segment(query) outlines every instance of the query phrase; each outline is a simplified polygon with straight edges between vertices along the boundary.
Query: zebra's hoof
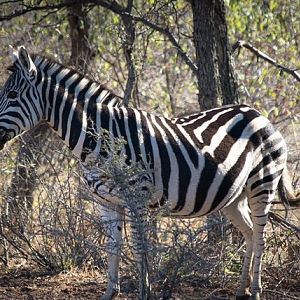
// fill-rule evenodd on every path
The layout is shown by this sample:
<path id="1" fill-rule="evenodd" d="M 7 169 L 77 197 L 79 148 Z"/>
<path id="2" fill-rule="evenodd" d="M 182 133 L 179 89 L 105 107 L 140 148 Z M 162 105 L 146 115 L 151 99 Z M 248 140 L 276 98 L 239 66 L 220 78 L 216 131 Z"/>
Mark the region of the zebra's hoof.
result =
<path id="1" fill-rule="evenodd" d="M 106 291 L 106 292 L 102 297 L 101 295 L 100 300 L 111 300 L 118 296 L 119 292 L 120 291 L 113 289 L 115 290 Z"/>
<path id="2" fill-rule="evenodd" d="M 252 295 L 250 299 L 251 300 L 260 300 L 260 294 L 258 293 L 256 293 Z"/>

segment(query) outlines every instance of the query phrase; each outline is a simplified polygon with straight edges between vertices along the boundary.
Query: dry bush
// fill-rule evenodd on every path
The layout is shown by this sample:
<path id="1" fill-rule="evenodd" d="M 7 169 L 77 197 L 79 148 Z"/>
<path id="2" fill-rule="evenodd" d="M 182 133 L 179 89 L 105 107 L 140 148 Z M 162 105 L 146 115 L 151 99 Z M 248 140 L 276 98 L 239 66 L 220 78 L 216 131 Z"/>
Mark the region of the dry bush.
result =
<path id="1" fill-rule="evenodd" d="M 40 266 L 48 270 L 55 271 L 66 269 L 72 266 L 83 266 L 87 261 L 95 259 L 95 264 L 99 264 L 99 242 L 102 236 L 98 218 L 90 213 L 93 209 L 93 203 L 87 202 L 80 195 L 80 181 L 76 159 L 72 159 L 68 151 L 51 136 L 52 149 L 44 152 L 43 147 L 36 142 L 32 142 L 32 160 L 27 161 L 23 159 L 22 163 L 34 164 L 33 173 L 26 175 L 34 179 L 33 202 L 28 206 L 23 196 L 12 198 L 10 180 L 2 181 L 1 192 L 1 243 L 2 247 L 1 251 L 4 255 L 3 263 L 8 264 L 13 259 L 17 258 L 29 262 L 33 261 Z M 13 145 L 2 154 L 2 161 L 7 174 L 10 179 L 20 160 L 15 161 Z M 30 166 L 26 168 L 33 170 Z"/>
<path id="2" fill-rule="evenodd" d="M 53 140 L 50 152 L 45 152 L 35 141 L 32 158 L 37 158 L 37 152 L 40 158 L 27 163 L 35 165 L 35 177 L 37 178 L 32 206 L 27 206 L 10 197 L 10 179 L 18 161 L 15 160 L 15 145 L 9 145 L 2 155 L 1 167 L 6 176 L 6 180 L 2 180 L 0 209 L 1 209 L 0 247 L 2 264 L 8 266 L 15 262 L 27 265 L 33 263 L 41 269 L 47 271 L 61 271 L 77 266 L 99 267 L 105 270 L 104 235 L 101 222 L 97 215 L 97 204 L 83 188 L 77 163 L 63 147 L 60 142 Z M 208 234 L 213 229 L 205 223 L 205 219 L 179 220 L 164 218 L 167 211 L 163 209 L 151 214 L 147 224 L 146 257 L 150 267 L 150 280 L 153 286 L 153 297 L 167 299 L 183 291 L 188 294 L 190 292 L 206 297 L 213 292 L 221 294 L 228 290 L 227 294 L 233 292 L 237 286 L 244 252 L 243 237 L 234 230 L 225 219 L 221 219 L 222 236 L 213 242 L 209 241 Z M 275 299 L 295 299 L 299 293 L 300 266 L 299 257 L 299 212 L 293 211 L 283 224 L 280 219 L 272 218 L 272 222 L 268 225 L 266 254 L 264 260 L 263 283 L 266 289 L 265 295 L 269 295 Z M 123 292 L 133 292 L 137 290 L 136 282 L 132 278 L 140 279 L 130 248 L 128 233 L 124 240 L 122 278 L 124 288 Z M 284 298 L 275 298 L 280 294 Z M 278 215 L 285 215 L 279 211 Z M 127 228 L 126 233 L 131 231 Z"/>

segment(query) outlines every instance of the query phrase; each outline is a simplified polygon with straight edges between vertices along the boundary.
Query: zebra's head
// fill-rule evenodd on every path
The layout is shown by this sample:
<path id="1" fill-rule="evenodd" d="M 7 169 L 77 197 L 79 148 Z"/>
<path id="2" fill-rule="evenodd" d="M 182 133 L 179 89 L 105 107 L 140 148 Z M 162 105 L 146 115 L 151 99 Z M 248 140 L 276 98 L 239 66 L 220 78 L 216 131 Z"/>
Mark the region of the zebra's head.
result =
<path id="1" fill-rule="evenodd" d="M 38 75 L 37 69 L 33 61 L 23 45 L 16 50 L 10 46 L 11 56 L 13 60 L 13 65 L 7 69 L 12 72 L 0 93 L 0 150 L 3 148 L 5 143 L 23 132 L 32 128 L 41 120 L 43 115 L 42 110 L 42 104 L 39 98 L 39 94 L 36 83 Z"/>

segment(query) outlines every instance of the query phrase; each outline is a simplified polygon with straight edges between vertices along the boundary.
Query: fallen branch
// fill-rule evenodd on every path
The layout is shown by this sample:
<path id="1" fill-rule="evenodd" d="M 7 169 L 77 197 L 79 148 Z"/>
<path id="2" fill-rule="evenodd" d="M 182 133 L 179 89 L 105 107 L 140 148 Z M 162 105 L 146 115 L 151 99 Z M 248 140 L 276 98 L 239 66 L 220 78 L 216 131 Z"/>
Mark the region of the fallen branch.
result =
<path id="1" fill-rule="evenodd" d="M 299 83 L 300 81 L 300 75 L 297 71 L 299 70 L 297 69 L 293 69 L 286 67 L 281 64 L 280 64 L 275 60 L 270 57 L 266 54 L 256 48 L 250 43 L 248 43 L 244 41 L 237 41 L 232 47 L 232 53 L 233 53 L 237 50 L 241 49 L 243 47 L 249 50 L 253 53 L 259 58 L 261 58 L 274 66 L 280 69 L 280 72 L 284 72 L 289 74 L 293 76 Z"/>

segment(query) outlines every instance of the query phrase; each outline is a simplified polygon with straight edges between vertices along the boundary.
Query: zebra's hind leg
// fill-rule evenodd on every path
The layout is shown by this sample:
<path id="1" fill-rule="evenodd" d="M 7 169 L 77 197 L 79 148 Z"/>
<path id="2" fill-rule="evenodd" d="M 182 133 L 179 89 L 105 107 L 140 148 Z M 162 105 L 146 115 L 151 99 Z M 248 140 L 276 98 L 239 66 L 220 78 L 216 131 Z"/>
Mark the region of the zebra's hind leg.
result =
<path id="1" fill-rule="evenodd" d="M 122 234 L 122 229 L 124 220 L 124 214 L 121 207 L 117 211 L 109 208 L 105 206 L 99 205 L 101 219 L 104 227 L 107 238 L 107 245 L 106 243 L 108 265 L 107 280 L 107 288 L 105 294 L 101 298 L 101 300 L 108 300 L 112 299 L 118 295 L 120 289 L 119 276 L 119 266 L 121 246 Z"/>
<path id="2" fill-rule="evenodd" d="M 271 204 L 274 197 L 274 192 L 271 190 L 265 190 L 257 194 L 259 196 L 254 196 L 249 199 L 249 203 L 251 210 L 251 215 L 253 223 L 253 243 L 254 245 L 253 250 L 254 254 L 253 269 L 253 278 L 251 290 L 253 300 L 259 300 L 262 290 L 261 279 L 262 259 L 263 253 L 265 246 L 265 226 L 268 220 L 268 214 L 271 207 Z"/>
<path id="3" fill-rule="evenodd" d="M 250 215 L 250 211 L 245 191 L 233 203 L 223 209 L 223 212 L 236 228 L 238 228 L 242 233 L 245 239 L 246 245 L 246 252 L 244 258 L 242 271 L 240 279 L 240 284 L 237 290 L 236 295 L 236 300 L 243 300 L 250 299 L 251 294 L 249 291 L 250 286 L 252 281 L 251 272 L 253 256 L 253 224 Z"/>

